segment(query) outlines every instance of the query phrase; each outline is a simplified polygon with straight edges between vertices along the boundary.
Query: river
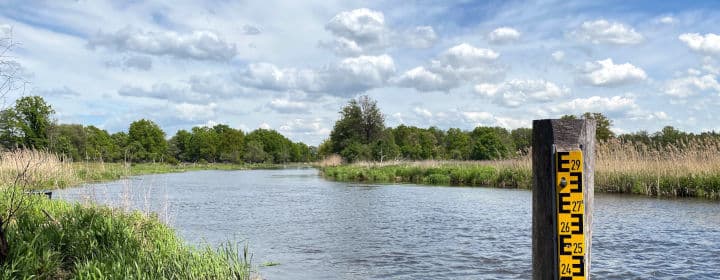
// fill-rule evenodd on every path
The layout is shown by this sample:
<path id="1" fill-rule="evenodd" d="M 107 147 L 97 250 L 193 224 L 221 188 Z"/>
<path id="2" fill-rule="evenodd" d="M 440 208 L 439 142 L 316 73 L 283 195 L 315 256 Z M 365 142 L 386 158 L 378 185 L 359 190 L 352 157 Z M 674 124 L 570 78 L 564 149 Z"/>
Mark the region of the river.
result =
<path id="1" fill-rule="evenodd" d="M 54 197 L 73 201 L 90 199 L 104 204 L 155 211 L 192 244 L 218 245 L 226 241 L 247 242 L 253 254 L 253 264 L 276 262 L 280 265 L 258 268 L 264 278 L 272 280 L 291 279 L 531 279 L 531 191 L 523 190 L 405 185 L 375 185 L 333 182 L 322 179 L 316 169 L 285 169 L 281 170 L 207 171 L 140 176 L 129 179 L 55 191 Z M 592 276 L 598 279 L 716 279 L 720 277 L 720 203 L 690 199 L 656 199 L 638 196 L 596 194 L 592 246 Z"/>

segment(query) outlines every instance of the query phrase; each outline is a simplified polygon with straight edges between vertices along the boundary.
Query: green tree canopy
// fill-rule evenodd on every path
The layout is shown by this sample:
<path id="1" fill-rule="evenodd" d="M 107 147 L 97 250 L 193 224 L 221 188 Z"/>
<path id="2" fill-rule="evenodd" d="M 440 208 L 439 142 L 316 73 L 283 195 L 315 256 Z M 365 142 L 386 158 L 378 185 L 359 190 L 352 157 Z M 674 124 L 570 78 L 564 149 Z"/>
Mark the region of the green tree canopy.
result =
<path id="1" fill-rule="evenodd" d="M 131 123 L 128 132 L 127 145 L 127 149 L 133 160 L 144 161 L 161 161 L 167 152 L 168 145 L 165 139 L 165 132 L 156 124 L 150 120 L 142 119 Z"/>
<path id="2" fill-rule="evenodd" d="M 330 136 L 330 140 L 332 144 L 332 152 L 342 155 L 347 161 L 360 160 L 366 160 L 374 158 L 371 146 L 376 144 L 381 138 L 385 129 L 384 118 L 377 105 L 377 102 L 367 96 L 362 96 L 357 99 L 351 99 L 348 103 L 340 112 L 340 118 L 335 124 Z"/>
<path id="3" fill-rule="evenodd" d="M 32 148 L 41 149 L 49 147 L 49 135 L 52 124 L 51 116 L 56 112 L 49 106 L 41 96 L 28 96 L 17 99 L 14 107 L 4 110 L 0 114 L 0 142 L 7 148 L 25 147 Z"/>

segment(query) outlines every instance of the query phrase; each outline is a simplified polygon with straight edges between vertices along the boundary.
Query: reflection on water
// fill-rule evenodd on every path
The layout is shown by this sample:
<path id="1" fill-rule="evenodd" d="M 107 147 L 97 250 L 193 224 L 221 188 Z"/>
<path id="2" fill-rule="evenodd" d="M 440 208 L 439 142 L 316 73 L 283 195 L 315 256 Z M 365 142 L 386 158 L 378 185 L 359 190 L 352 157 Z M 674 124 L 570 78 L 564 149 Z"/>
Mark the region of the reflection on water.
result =
<path id="1" fill-rule="evenodd" d="M 531 275 L 531 195 L 529 191 L 482 188 L 463 188 L 352 184 L 324 181 L 314 169 L 286 169 L 281 170 L 227 171 L 208 171 L 141 176 L 139 180 L 127 180 L 58 191 L 58 197 L 74 200 L 90 197 L 102 203 L 153 210 L 163 217 L 168 214 L 171 223 L 187 241 L 196 244 L 205 242 L 216 245 L 228 240 L 248 241 L 256 264 L 271 261 L 281 265 L 260 268 L 265 279 L 529 279 Z M 592 253 L 592 275 L 600 279 L 712 279 L 720 276 L 720 203 L 691 200 L 667 200 L 597 194 Z"/>

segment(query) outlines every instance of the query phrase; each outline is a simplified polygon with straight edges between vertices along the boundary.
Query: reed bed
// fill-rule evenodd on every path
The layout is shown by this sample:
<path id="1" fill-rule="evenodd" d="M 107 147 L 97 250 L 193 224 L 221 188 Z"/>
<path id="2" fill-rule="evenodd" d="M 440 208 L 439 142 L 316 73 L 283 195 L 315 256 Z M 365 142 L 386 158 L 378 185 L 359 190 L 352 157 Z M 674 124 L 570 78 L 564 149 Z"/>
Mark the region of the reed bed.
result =
<path id="1" fill-rule="evenodd" d="M 720 199 L 720 140 L 713 139 L 678 142 L 676 145 L 649 145 L 613 140 L 599 144 L 596 148 L 595 190 L 599 192 L 610 192 L 640 194 L 652 196 L 675 197 L 699 197 L 713 199 Z M 532 168 L 530 156 L 525 155 L 514 159 L 497 161 L 415 161 L 363 162 L 347 165 L 321 167 L 322 174 L 327 178 L 340 181 L 353 181 L 387 183 L 412 183 L 438 185 L 478 186 L 531 188 Z"/>

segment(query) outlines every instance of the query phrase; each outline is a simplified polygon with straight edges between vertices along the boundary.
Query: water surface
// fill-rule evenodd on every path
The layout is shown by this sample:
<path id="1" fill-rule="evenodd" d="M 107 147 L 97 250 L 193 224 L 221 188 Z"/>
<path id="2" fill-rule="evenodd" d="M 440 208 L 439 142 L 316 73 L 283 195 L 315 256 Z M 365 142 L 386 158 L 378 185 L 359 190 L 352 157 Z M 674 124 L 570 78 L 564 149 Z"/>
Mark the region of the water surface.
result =
<path id="1" fill-rule="evenodd" d="M 320 178 L 315 169 L 286 169 L 281 170 L 225 171 L 207 171 L 141 176 L 126 180 L 57 191 L 56 196 L 71 200 L 91 199 L 118 207 L 150 209 L 169 221 L 188 242 L 195 244 L 207 243 L 217 245 L 229 240 L 249 243 L 256 264 L 275 261 L 281 265 L 260 268 L 263 277 L 270 280 L 281 279 L 531 279 L 531 192 L 519 190 L 401 185 L 372 185 L 331 182 Z M 696 200 L 665 200 L 642 197 L 597 194 L 592 252 L 592 275 L 598 279 L 716 279 L 720 277 L 720 203 Z"/>

